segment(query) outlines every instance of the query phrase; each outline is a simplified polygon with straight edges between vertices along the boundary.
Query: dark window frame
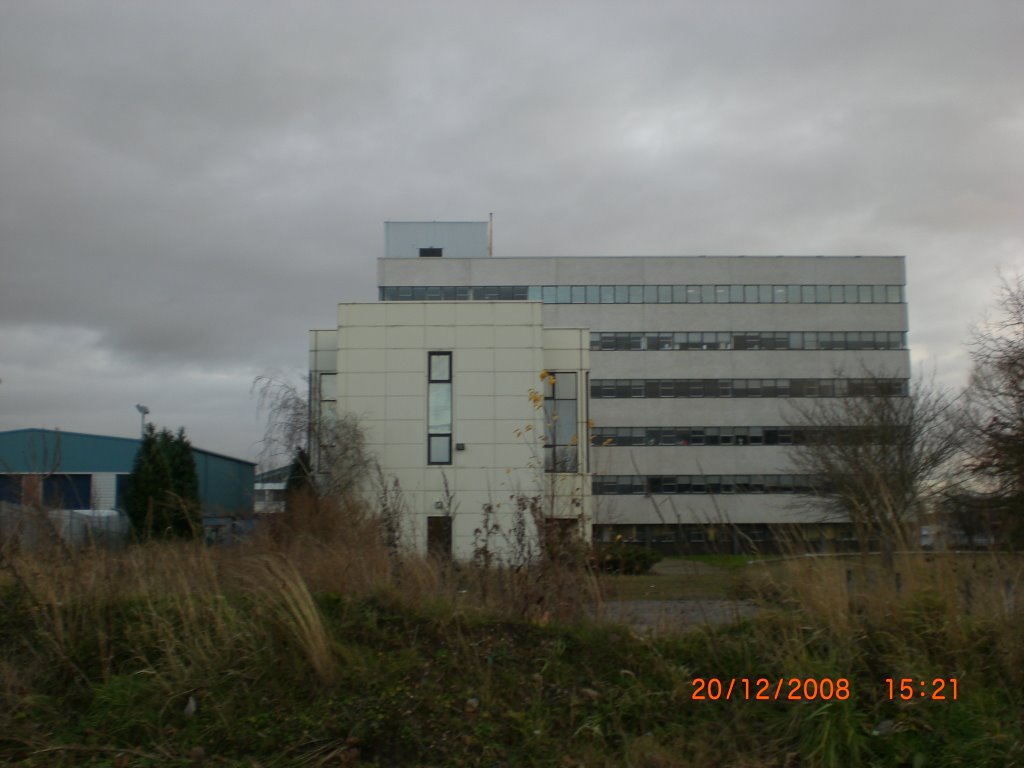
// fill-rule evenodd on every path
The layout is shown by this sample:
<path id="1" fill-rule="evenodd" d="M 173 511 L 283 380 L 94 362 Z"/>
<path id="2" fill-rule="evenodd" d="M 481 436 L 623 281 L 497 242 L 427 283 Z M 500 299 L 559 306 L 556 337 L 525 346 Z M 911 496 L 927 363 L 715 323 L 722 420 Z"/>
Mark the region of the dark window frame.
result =
<path id="1" fill-rule="evenodd" d="M 451 351 L 429 351 L 428 355 L 427 368 L 428 389 L 427 450 L 427 462 L 429 466 L 449 465 L 453 463 L 452 437 L 454 424 L 453 381 L 453 355 Z M 434 396 L 431 385 L 448 383 L 448 408 L 450 416 L 448 431 L 431 431 L 429 421 L 429 415 L 431 404 L 430 399 Z M 434 361 L 447 358 L 447 376 L 435 375 Z M 434 448 L 435 440 L 443 441 L 447 446 L 446 458 L 439 458 Z"/>

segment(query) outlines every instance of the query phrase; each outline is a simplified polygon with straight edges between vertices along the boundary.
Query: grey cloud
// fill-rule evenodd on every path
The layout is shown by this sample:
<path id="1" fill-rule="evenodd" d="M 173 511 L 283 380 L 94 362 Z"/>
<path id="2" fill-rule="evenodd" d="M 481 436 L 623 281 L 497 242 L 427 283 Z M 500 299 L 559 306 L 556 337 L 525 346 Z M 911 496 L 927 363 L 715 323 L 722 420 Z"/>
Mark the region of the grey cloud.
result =
<path id="1" fill-rule="evenodd" d="M 249 452 L 254 419 L 247 379 L 262 369 L 304 365 L 306 329 L 332 324 L 338 300 L 372 299 L 384 219 L 481 218 L 496 211 L 496 253 L 507 255 L 661 253 L 905 253 L 909 260 L 912 338 L 921 352 L 949 366 L 947 381 L 963 381 L 965 328 L 990 300 L 998 269 L 1022 268 L 1024 98 L 1019 87 L 1024 8 L 1012 3 L 651 2 L 636 6 L 607 2 L 484 4 L 456 3 L 9 3 L 0 8 L 0 390 L 0 429 L 50 412 L 53 423 L 96 425 L 68 393 L 66 368 L 88 371 L 82 397 L 111 402 L 109 419 L 150 391 L 180 390 L 182 417 L 191 409 L 218 425 L 219 451 Z M 51 362 L 21 343 L 30 327 L 33 349 L 60 349 Z"/>

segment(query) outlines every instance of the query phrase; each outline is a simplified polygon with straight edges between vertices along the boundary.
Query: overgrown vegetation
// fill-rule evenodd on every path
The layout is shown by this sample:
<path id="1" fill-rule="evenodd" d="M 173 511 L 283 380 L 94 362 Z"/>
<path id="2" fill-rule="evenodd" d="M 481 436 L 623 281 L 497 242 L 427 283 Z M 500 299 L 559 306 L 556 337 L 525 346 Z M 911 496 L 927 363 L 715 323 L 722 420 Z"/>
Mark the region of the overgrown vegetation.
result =
<path id="1" fill-rule="evenodd" d="M 982 481 L 968 507 L 975 516 L 982 516 L 990 531 L 997 533 L 1004 542 L 1024 547 L 1024 275 L 1018 274 L 1013 279 L 1003 280 L 995 315 L 974 329 L 970 351 L 974 366 L 968 391 L 964 432 L 969 453 L 968 468 Z"/>
<path id="2" fill-rule="evenodd" d="M 600 570 L 610 573 L 629 575 L 640 575 L 647 574 L 655 564 L 662 559 L 661 555 L 645 547 L 624 543 L 620 537 L 615 541 L 608 544 L 598 544 L 595 548 L 595 564 Z"/>
<path id="3" fill-rule="evenodd" d="M 404 555 L 396 572 L 378 519 L 362 506 L 297 500 L 266 537 L 232 549 L 207 549 L 194 542 L 151 542 L 120 551 L 5 553 L 0 615 L 0 760 L 25 765 L 251 765 L 900 766 L 1014 765 L 1024 761 L 1024 614 L 1018 596 L 1024 580 L 1021 561 L 1002 554 L 896 559 L 899 589 L 867 558 L 806 558 L 730 566 L 725 572 L 763 606 L 760 615 L 740 625 L 702 628 L 683 635 L 648 637 L 596 621 L 581 599 L 552 611 L 578 571 L 489 569 Z M 781 680 L 787 696 L 792 678 L 850 682 L 848 698 L 754 701 L 758 679 Z M 958 679 L 957 701 L 888 696 L 886 678 Z M 695 678 L 751 679 L 749 696 L 695 700 Z M 613 579 L 657 580 L 656 574 Z"/>

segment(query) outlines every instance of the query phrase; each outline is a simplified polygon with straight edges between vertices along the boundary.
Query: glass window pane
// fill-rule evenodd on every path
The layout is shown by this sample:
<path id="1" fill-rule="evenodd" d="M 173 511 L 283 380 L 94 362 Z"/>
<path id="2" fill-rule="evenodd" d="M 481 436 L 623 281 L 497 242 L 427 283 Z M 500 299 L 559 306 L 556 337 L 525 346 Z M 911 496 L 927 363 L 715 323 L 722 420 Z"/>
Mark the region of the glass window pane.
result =
<path id="1" fill-rule="evenodd" d="M 615 286 L 600 286 L 600 303 L 615 303 Z"/>
<path id="2" fill-rule="evenodd" d="M 559 400 L 554 402 L 556 406 L 552 414 L 552 421 L 550 428 L 555 438 L 554 442 L 559 445 L 572 445 L 577 435 L 577 421 L 576 417 L 577 405 L 575 400 Z"/>
<path id="3" fill-rule="evenodd" d="M 672 303 L 672 286 L 664 285 L 662 286 L 658 286 L 658 303 Z"/>
<path id="4" fill-rule="evenodd" d="M 337 398 L 337 374 L 320 374 L 320 399 L 325 400 L 332 400 Z"/>
<path id="5" fill-rule="evenodd" d="M 744 291 L 742 285 L 735 284 L 729 286 L 730 295 L 728 300 L 732 303 L 743 303 L 744 299 Z"/>
<path id="6" fill-rule="evenodd" d="M 429 377 L 431 381 L 451 381 L 451 372 L 450 368 L 451 356 L 448 354 L 430 354 L 429 359 L 430 366 Z"/>
<path id="7" fill-rule="evenodd" d="M 558 285 L 556 292 L 556 303 L 571 303 L 571 286 L 565 285 Z"/>
<path id="8" fill-rule="evenodd" d="M 890 285 L 886 287 L 887 299 L 888 303 L 898 303 L 901 301 L 900 292 L 900 286 L 896 285 Z"/>
<path id="9" fill-rule="evenodd" d="M 586 303 L 591 304 L 596 304 L 600 302 L 600 286 L 594 285 L 588 285 L 586 288 Z"/>
<path id="10" fill-rule="evenodd" d="M 829 287 L 830 303 L 844 303 L 844 291 L 842 285 L 830 285 Z"/>
<path id="11" fill-rule="evenodd" d="M 788 296 L 787 286 L 783 285 L 775 285 L 773 288 L 773 303 L 786 303 Z"/>
<path id="12" fill-rule="evenodd" d="M 800 301 L 803 303 L 815 303 L 816 298 L 815 297 L 816 292 L 815 290 L 815 286 L 811 285 L 800 285 L 801 296 Z"/>
<path id="13" fill-rule="evenodd" d="M 336 423 L 337 418 L 336 401 L 324 400 L 320 402 L 319 412 L 320 426 L 325 428 L 322 438 L 326 440 L 326 436 L 331 434 L 329 427 Z M 330 444 L 334 444 L 332 440 Z"/>
<path id="14" fill-rule="evenodd" d="M 858 303 L 858 289 L 856 285 L 844 285 L 844 303 Z"/>
<path id="15" fill-rule="evenodd" d="M 796 285 L 789 285 L 787 288 L 787 303 L 801 303 L 801 290 L 802 286 Z"/>
<path id="16" fill-rule="evenodd" d="M 815 288 L 815 303 L 829 303 L 831 299 L 830 287 L 827 285 L 817 285 Z"/>
<path id="17" fill-rule="evenodd" d="M 451 435 L 445 435 L 443 436 L 431 436 L 428 438 L 429 444 L 428 462 L 434 464 L 446 464 L 451 463 Z"/>
<path id="18" fill-rule="evenodd" d="M 540 286 L 528 286 L 527 296 L 528 300 L 533 301 L 537 301 L 541 300 L 542 290 Z"/>
<path id="19" fill-rule="evenodd" d="M 686 285 L 687 303 L 701 303 L 701 286 L 697 285 Z"/>
<path id="20" fill-rule="evenodd" d="M 629 286 L 617 285 L 615 288 L 615 303 L 629 303 Z"/>
<path id="21" fill-rule="evenodd" d="M 544 286 L 542 295 L 544 303 L 555 303 L 557 298 L 556 286 Z"/>
<path id="22" fill-rule="evenodd" d="M 772 286 L 768 285 L 758 285 L 758 299 L 759 303 L 772 303 L 773 297 Z"/>
<path id="23" fill-rule="evenodd" d="M 716 303 L 728 303 L 729 299 L 729 285 L 715 285 L 715 299 Z"/>
<path id="24" fill-rule="evenodd" d="M 702 303 L 714 303 L 715 297 L 714 285 L 701 285 L 701 299 Z"/>
<path id="25" fill-rule="evenodd" d="M 644 294 L 643 299 L 643 303 L 657 303 L 658 299 L 657 292 L 657 285 L 648 285 L 643 287 Z"/>
<path id="26" fill-rule="evenodd" d="M 574 372 L 561 372 L 556 374 L 555 381 L 554 396 L 560 400 L 573 400 L 577 399 L 577 374 Z"/>
<path id="27" fill-rule="evenodd" d="M 673 303 L 686 303 L 687 297 L 686 286 L 682 285 L 677 285 L 672 287 Z"/>
<path id="28" fill-rule="evenodd" d="M 629 290 L 629 303 L 643 303 L 643 286 L 639 285 L 628 286 Z"/>
<path id="29" fill-rule="evenodd" d="M 758 303 L 758 287 L 755 285 L 744 285 L 744 299 L 745 303 Z"/>
<path id="30" fill-rule="evenodd" d="M 858 299 L 860 303 L 871 303 L 872 299 L 872 286 L 868 285 L 862 285 L 858 287 Z"/>
<path id="31" fill-rule="evenodd" d="M 872 303 L 886 303 L 886 290 L 884 285 L 874 285 L 872 288 Z"/>
<path id="32" fill-rule="evenodd" d="M 448 383 L 429 383 L 428 388 L 428 432 L 451 432 L 452 424 L 452 385 Z"/>

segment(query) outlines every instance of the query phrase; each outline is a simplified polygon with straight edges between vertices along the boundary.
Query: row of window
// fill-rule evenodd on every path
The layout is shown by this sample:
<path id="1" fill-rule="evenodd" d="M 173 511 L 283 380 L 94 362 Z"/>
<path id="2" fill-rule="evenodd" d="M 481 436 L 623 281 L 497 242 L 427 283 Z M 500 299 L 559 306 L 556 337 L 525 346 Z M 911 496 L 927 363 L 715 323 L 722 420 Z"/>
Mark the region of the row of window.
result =
<path id="1" fill-rule="evenodd" d="M 629 398 L 669 398 L 702 397 L 743 398 L 758 397 L 852 397 L 907 396 L 908 379 L 861 379 L 592 379 L 591 384 L 591 399 Z"/>
<path id="2" fill-rule="evenodd" d="M 743 331 L 720 332 L 707 331 L 703 332 L 591 332 L 590 337 L 590 349 L 594 351 L 633 350 L 661 351 L 666 350 L 898 350 L 906 348 L 906 333 L 895 331 Z"/>
<path id="3" fill-rule="evenodd" d="M 394 301 L 529 300 L 555 304 L 638 304 L 781 303 L 833 304 L 842 303 L 902 303 L 904 299 L 903 285 L 817 284 L 813 285 L 793 284 L 700 284 L 696 285 L 613 285 L 479 286 L 379 286 L 379 300 Z"/>
<path id="4" fill-rule="evenodd" d="M 813 493 L 817 484 L 814 475 L 781 474 L 777 475 L 608 475 L 593 477 L 592 489 L 593 495 L 699 494 L 804 494 Z"/>
<path id="5" fill-rule="evenodd" d="M 601 447 L 647 446 L 777 446 L 819 444 L 824 442 L 839 443 L 854 438 L 857 427 L 830 427 L 826 429 L 815 427 L 785 426 L 680 426 L 676 427 L 597 427 L 591 430 L 591 444 Z"/>

